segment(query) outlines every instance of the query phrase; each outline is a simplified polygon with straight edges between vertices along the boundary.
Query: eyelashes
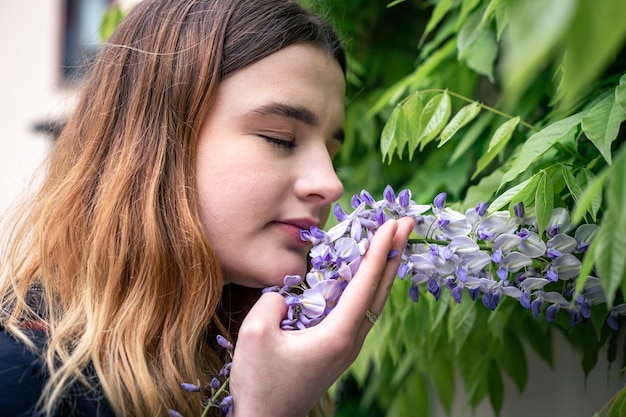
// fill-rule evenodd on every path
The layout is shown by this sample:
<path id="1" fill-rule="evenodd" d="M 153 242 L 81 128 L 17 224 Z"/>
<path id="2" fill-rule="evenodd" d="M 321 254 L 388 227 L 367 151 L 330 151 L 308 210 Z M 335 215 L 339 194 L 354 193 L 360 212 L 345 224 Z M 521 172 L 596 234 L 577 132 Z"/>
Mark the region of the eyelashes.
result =
<path id="1" fill-rule="evenodd" d="M 259 137 L 269 144 L 276 147 L 286 151 L 293 151 L 298 145 L 294 140 L 286 139 L 281 139 L 271 136 L 261 134 L 257 134 L 258 138 Z M 335 172 L 338 173 L 344 169 L 342 165 L 333 155 L 329 155 Z"/>
<path id="2" fill-rule="evenodd" d="M 290 150 L 296 148 L 297 144 L 293 141 L 289 140 L 279 139 L 274 137 L 263 135 L 259 135 L 259 137 L 260 137 L 267 142 L 272 145 L 280 148 Z"/>

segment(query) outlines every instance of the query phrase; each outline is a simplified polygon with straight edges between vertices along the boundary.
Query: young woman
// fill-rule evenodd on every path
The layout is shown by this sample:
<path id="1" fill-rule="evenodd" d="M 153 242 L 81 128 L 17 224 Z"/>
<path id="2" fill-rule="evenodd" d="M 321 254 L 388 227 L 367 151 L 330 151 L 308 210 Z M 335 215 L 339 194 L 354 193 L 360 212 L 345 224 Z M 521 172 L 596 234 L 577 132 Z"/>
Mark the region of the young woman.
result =
<path id="1" fill-rule="evenodd" d="M 284 299 L 276 293 L 261 294 L 261 288 L 282 283 L 284 275 L 305 273 L 308 248 L 299 238 L 299 229 L 325 224 L 329 205 L 344 192 L 330 162 L 342 143 L 345 57 L 336 35 L 324 21 L 289 0 L 142 0 L 124 20 L 96 60 L 75 111 L 54 147 L 45 179 L 13 227 L 0 281 L 0 409 L 8 415 L 158 416 L 173 408 L 188 417 L 202 413 L 199 397 L 181 390 L 181 382 L 208 383 L 222 364 L 221 350 L 214 344 L 215 334 L 226 334 L 236 343 L 230 382 L 235 416 L 304 416 L 312 410 L 322 411 L 320 398 L 355 358 L 372 324 L 365 315 L 368 310 L 381 313 L 397 269 L 399 257 L 386 260 L 390 250 L 403 248 L 413 225 L 411 220 L 389 221 L 379 230 L 362 264 L 334 311 L 320 324 L 304 331 L 282 331 L 279 324 L 286 311 Z"/>

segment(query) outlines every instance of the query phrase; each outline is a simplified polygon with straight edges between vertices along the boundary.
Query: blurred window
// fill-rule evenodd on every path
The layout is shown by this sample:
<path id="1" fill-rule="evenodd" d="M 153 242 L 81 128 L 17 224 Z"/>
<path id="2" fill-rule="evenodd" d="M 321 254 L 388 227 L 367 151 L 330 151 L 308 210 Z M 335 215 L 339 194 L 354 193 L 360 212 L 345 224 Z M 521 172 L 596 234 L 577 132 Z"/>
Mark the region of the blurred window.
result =
<path id="1" fill-rule="evenodd" d="M 64 0 L 64 10 L 65 16 L 62 70 L 64 79 L 68 81 L 73 81 L 79 79 L 83 76 L 90 61 L 98 50 L 100 41 L 99 34 L 100 25 L 104 14 L 112 4 L 112 0 Z"/>

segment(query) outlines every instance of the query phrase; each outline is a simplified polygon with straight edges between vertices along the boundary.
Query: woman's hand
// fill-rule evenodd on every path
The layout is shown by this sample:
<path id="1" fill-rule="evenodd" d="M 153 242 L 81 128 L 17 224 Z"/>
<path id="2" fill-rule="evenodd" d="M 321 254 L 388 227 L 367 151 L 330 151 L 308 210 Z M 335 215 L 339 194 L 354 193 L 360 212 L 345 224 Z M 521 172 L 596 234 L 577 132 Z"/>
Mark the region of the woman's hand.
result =
<path id="1" fill-rule="evenodd" d="M 388 221 L 377 231 L 358 271 L 344 291 L 336 307 L 320 324 L 303 330 L 285 331 L 279 327 L 287 309 L 282 295 L 272 292 L 265 293 L 253 307 L 241 326 L 234 354 L 231 372 L 230 391 L 234 399 L 234 415 L 238 417 L 266 416 L 277 417 L 304 417 L 319 399 L 350 365 L 355 360 L 372 325 L 365 315 L 367 310 L 380 315 L 390 291 L 400 262 L 400 255 L 387 259 L 390 250 L 403 251 L 414 223 L 410 218 Z"/>

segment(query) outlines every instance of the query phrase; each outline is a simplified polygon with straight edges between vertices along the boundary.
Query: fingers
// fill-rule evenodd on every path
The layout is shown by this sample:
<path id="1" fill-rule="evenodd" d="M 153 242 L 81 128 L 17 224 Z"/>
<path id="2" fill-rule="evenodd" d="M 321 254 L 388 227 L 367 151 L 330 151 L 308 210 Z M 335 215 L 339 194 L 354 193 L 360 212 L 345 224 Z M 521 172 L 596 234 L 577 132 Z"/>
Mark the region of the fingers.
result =
<path id="1" fill-rule="evenodd" d="M 383 224 L 376 233 L 357 273 L 344 291 L 338 304 L 330 314 L 336 316 L 331 321 L 344 326 L 346 331 L 351 330 L 361 333 L 360 329 L 363 324 L 372 325 L 364 318 L 367 308 L 377 314 L 381 311 L 390 289 L 400 261 L 400 255 L 396 256 L 390 260 L 386 259 L 392 248 L 401 251 L 406 244 L 413 225 L 413 219 L 407 218 L 400 221 L 390 220 Z"/>
<path id="2" fill-rule="evenodd" d="M 396 277 L 398 268 L 400 264 L 402 251 L 406 245 L 410 234 L 414 226 L 414 220 L 411 218 L 403 218 L 398 220 L 398 228 L 393 241 L 392 249 L 398 251 L 397 255 L 390 259 L 386 263 L 374 297 L 370 306 L 369 310 L 377 315 L 381 314 Z"/>

